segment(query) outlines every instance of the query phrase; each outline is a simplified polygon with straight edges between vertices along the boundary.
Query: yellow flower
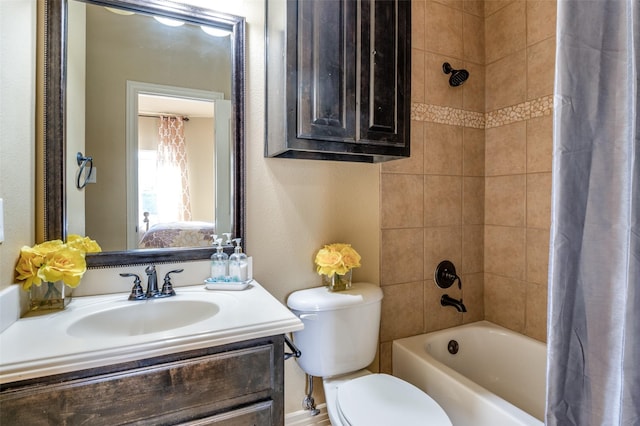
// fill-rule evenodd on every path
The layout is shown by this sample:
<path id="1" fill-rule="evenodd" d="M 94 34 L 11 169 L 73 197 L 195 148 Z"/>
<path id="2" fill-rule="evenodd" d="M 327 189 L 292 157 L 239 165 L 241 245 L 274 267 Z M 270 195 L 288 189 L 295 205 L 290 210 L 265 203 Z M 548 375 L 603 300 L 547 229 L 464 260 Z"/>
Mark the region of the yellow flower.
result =
<path id="1" fill-rule="evenodd" d="M 67 244 L 69 247 L 78 249 L 86 253 L 92 253 L 101 252 L 101 248 L 95 240 L 91 240 L 89 237 L 82 237 L 78 235 L 74 234 L 70 234 L 67 239 Z"/>
<path id="2" fill-rule="evenodd" d="M 69 235 L 67 245 L 60 240 L 48 241 L 31 247 L 25 246 L 21 249 L 20 257 L 16 266 L 17 278 L 22 284 L 23 290 L 29 290 L 32 285 L 41 285 L 42 281 L 48 281 L 53 282 L 61 280 L 70 287 L 77 287 L 86 269 L 85 252 L 100 252 L 101 248 L 96 242 L 86 237 L 81 237 L 77 235 Z"/>
<path id="3" fill-rule="evenodd" d="M 17 279 L 23 282 L 22 286 L 24 290 L 29 290 L 32 284 L 40 285 L 41 281 L 37 274 L 38 270 L 44 262 L 44 256 L 37 252 L 33 248 L 26 246 L 21 249 L 21 254 L 16 270 L 18 274 Z"/>
<path id="4" fill-rule="evenodd" d="M 361 266 L 360 262 L 361 256 L 349 245 L 345 245 L 341 250 L 343 261 L 345 265 L 348 269 L 356 268 Z"/>
<path id="5" fill-rule="evenodd" d="M 41 280 L 53 282 L 61 280 L 70 287 L 76 287 L 79 283 L 81 278 L 86 270 L 86 263 L 83 251 L 72 248 L 66 247 L 51 253 L 46 258 L 45 263 L 38 271 L 38 276 Z"/>
<path id="6" fill-rule="evenodd" d="M 335 274 L 342 275 L 346 274 L 349 270 L 356 267 L 360 267 L 360 255 L 352 248 L 350 244 L 336 243 L 325 245 L 324 248 L 319 250 L 315 258 L 315 263 L 317 267 L 317 273 L 321 275 L 326 275 L 330 277 Z"/>

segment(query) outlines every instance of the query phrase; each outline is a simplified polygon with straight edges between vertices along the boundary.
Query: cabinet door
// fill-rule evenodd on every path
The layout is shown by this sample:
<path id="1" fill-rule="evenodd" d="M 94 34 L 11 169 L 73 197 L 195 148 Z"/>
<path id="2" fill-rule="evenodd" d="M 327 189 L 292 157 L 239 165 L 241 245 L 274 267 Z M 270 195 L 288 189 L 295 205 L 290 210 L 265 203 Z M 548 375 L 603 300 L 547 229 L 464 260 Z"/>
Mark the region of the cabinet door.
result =
<path id="1" fill-rule="evenodd" d="M 288 104 L 296 107 L 289 110 L 288 125 L 288 134 L 295 139 L 312 139 L 320 141 L 331 141 L 354 142 L 356 138 L 356 33 L 356 2 L 352 0 L 332 0 L 330 1 L 299 1 L 295 10 L 291 10 L 288 20 L 289 28 L 296 26 L 295 31 L 290 31 L 290 45 L 297 45 L 296 49 L 288 49 L 288 59 L 289 75 L 297 75 L 297 81 L 289 86 L 287 92 Z"/>
<path id="2" fill-rule="evenodd" d="M 399 147 L 409 146 L 407 126 L 410 119 L 410 110 L 409 106 L 410 90 L 409 78 L 410 72 L 410 46 L 409 42 L 410 34 L 410 2 L 401 0 L 361 0 L 361 60 L 360 121 L 360 138 L 371 143 L 381 143 Z"/>

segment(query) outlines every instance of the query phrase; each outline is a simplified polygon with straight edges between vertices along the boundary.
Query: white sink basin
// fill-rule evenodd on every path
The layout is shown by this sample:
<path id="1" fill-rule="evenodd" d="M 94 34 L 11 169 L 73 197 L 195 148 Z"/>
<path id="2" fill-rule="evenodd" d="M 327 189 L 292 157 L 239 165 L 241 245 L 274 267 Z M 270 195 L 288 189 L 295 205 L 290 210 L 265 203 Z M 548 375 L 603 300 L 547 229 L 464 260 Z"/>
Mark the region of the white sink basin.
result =
<path id="1" fill-rule="evenodd" d="M 66 331 L 72 336 L 85 338 L 116 337 L 134 336 L 171 330 L 191 325 L 209 319 L 221 311 L 219 305 L 211 301 L 185 300 L 178 300 L 171 298 L 165 299 L 153 299 L 145 301 L 131 301 L 126 305 L 104 310 L 84 316 L 71 323 Z"/>

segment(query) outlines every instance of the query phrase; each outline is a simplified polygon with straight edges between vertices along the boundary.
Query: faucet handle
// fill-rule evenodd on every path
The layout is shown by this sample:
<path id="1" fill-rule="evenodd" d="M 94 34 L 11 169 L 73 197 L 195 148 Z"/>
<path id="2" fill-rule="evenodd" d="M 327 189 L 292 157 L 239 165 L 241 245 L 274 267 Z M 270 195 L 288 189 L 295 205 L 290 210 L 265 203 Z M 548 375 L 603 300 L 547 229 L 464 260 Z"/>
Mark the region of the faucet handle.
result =
<path id="1" fill-rule="evenodd" d="M 143 300 L 146 298 L 145 294 L 141 285 L 141 281 L 139 275 L 131 273 L 120 273 L 119 275 L 123 277 L 135 277 L 133 286 L 130 294 L 128 300 Z"/>
<path id="2" fill-rule="evenodd" d="M 173 296 L 176 294 L 172 286 L 170 274 L 175 273 L 179 273 L 183 272 L 184 269 L 178 269 L 167 272 L 166 274 L 165 274 L 163 286 L 161 292 L 161 293 L 164 297 Z"/>

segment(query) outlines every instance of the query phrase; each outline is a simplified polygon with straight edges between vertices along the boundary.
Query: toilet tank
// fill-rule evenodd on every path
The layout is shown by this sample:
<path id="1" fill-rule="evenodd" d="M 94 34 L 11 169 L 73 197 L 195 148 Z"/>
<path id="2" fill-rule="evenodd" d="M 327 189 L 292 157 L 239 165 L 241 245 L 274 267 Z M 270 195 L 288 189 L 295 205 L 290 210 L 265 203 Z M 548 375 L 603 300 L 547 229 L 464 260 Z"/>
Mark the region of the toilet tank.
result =
<path id="1" fill-rule="evenodd" d="M 355 283 L 349 291 L 330 292 L 327 287 L 319 287 L 297 291 L 291 294 L 287 300 L 288 307 L 300 318 L 304 325 L 304 329 L 293 333 L 294 342 L 302 354 L 297 360 L 301 368 L 309 375 L 320 377 L 329 377 L 356 371 L 368 366 L 374 360 L 378 344 L 382 290 L 378 286 L 367 283 Z"/>

